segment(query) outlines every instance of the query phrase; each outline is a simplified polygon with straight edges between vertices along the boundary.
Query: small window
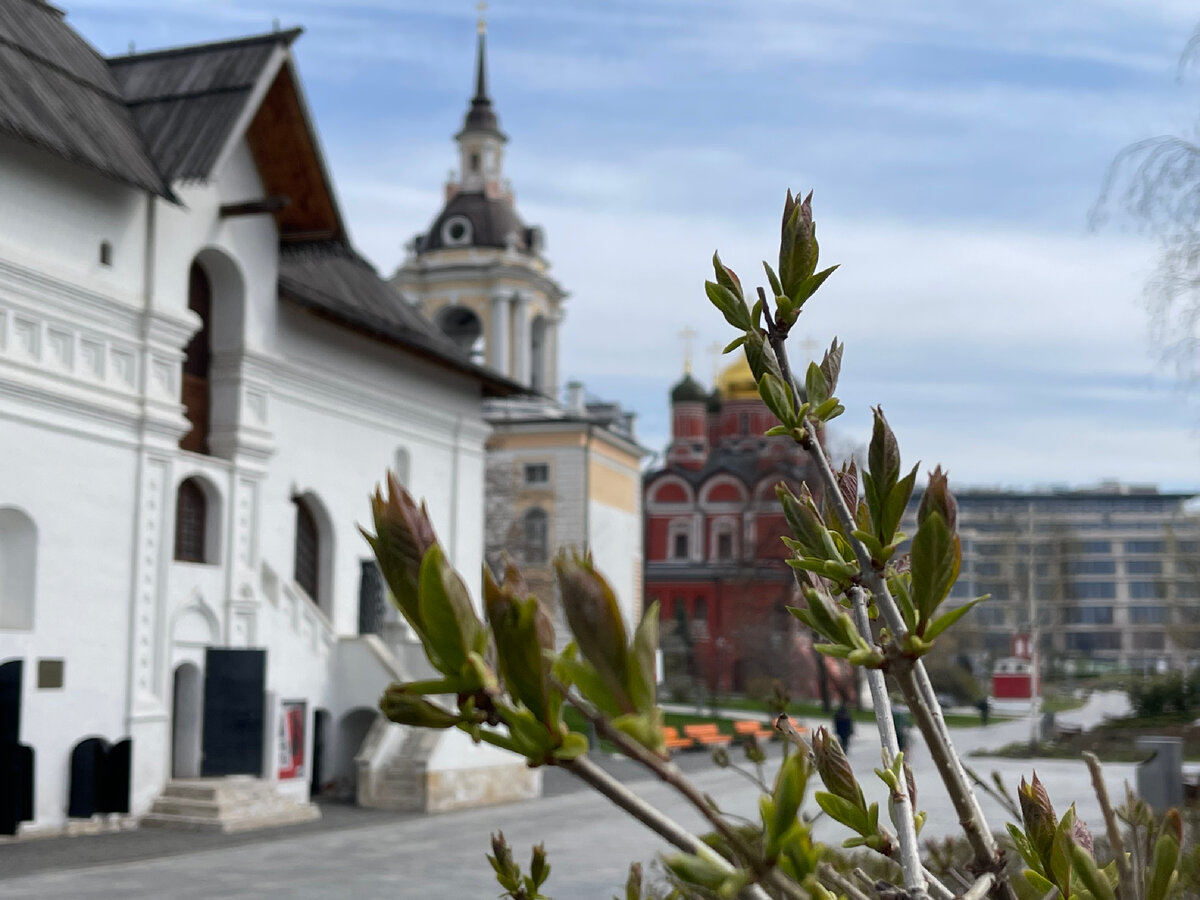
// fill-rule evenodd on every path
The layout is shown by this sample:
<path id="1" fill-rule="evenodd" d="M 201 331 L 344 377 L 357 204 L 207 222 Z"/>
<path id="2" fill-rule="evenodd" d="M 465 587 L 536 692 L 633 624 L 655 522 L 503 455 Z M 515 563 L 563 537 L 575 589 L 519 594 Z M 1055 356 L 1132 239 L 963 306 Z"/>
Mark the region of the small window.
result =
<path id="1" fill-rule="evenodd" d="M 525 513 L 523 522 L 524 540 L 524 546 L 523 559 L 528 564 L 542 565 L 547 562 L 549 555 L 548 516 L 544 509 L 534 508 Z"/>
<path id="2" fill-rule="evenodd" d="M 189 478 L 181 483 L 177 492 L 174 560 L 179 561 L 201 563 L 206 562 L 205 549 L 207 526 L 208 503 L 204 491 L 195 478 Z"/>
<path id="3" fill-rule="evenodd" d="M 749 420 L 749 414 L 744 412 L 739 414 L 739 434 L 746 435 L 750 433 Z"/>
<path id="4" fill-rule="evenodd" d="M 676 559 L 685 559 L 689 557 L 689 542 L 687 534 L 682 532 L 674 534 L 673 557 Z"/>
<path id="5" fill-rule="evenodd" d="M 315 602 L 318 598 L 319 552 L 319 533 L 315 516 L 303 500 L 296 500 L 296 509 L 294 580 Z"/>
<path id="6" fill-rule="evenodd" d="M 112 246 L 110 242 L 106 241 L 102 241 L 99 246 L 99 261 L 102 266 L 109 267 L 112 265 Z"/>
<path id="7" fill-rule="evenodd" d="M 37 667 L 37 689 L 61 689 L 64 684 L 64 659 L 39 659 Z"/>
<path id="8" fill-rule="evenodd" d="M 471 223 L 466 217 L 460 215 L 449 218 L 443 226 L 442 235 L 444 242 L 451 246 L 460 246 L 469 244 L 472 236 Z"/>
<path id="9" fill-rule="evenodd" d="M 723 532 L 718 535 L 717 542 L 717 558 L 724 560 L 732 559 L 733 555 L 733 540 L 732 535 L 728 532 Z"/>
<path id="10" fill-rule="evenodd" d="M 480 168 L 481 158 L 479 153 L 471 153 L 469 161 L 471 172 L 478 172 Z"/>
<path id="11" fill-rule="evenodd" d="M 549 481 L 549 467 L 547 463 L 524 464 L 524 482 L 527 484 L 547 484 Z"/>

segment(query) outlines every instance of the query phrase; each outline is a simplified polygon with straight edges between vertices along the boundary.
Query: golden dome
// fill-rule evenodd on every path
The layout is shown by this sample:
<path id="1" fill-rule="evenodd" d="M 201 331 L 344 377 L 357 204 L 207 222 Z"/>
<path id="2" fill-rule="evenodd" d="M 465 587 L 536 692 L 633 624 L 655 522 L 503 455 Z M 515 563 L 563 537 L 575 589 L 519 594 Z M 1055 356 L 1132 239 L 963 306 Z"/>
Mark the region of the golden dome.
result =
<path id="1" fill-rule="evenodd" d="M 739 349 L 736 360 L 721 371 L 716 380 L 716 388 L 722 398 L 726 400 L 749 399 L 759 399 L 757 384 L 744 353 Z"/>

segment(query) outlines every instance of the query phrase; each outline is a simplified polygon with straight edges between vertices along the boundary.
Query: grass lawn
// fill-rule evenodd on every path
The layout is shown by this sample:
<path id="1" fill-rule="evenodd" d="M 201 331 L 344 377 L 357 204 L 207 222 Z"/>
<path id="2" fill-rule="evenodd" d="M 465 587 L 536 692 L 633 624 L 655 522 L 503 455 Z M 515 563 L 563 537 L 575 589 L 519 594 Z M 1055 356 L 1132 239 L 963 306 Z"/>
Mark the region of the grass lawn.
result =
<path id="1" fill-rule="evenodd" d="M 1060 696 L 1053 696 L 1044 697 L 1041 702 L 1041 711 L 1046 712 L 1057 713 L 1069 711 L 1082 707 L 1086 702 L 1086 697 L 1077 697 L 1064 695 Z"/>
<path id="2" fill-rule="evenodd" d="M 741 697 L 721 697 L 716 704 L 717 710 L 715 716 L 736 716 L 740 713 L 744 713 L 746 718 L 760 719 L 765 721 L 769 718 L 765 702 Z M 832 721 L 832 712 L 826 713 L 819 703 L 803 703 L 793 702 L 788 705 L 788 713 L 794 716 L 820 720 L 825 719 Z M 954 714 L 946 713 L 945 717 L 948 727 L 976 727 L 981 724 L 978 714 Z M 874 724 L 876 718 L 871 710 L 851 710 L 852 717 L 855 721 Z M 1009 717 L 993 714 L 989 718 L 989 725 L 1002 721 L 1007 721 Z M 707 719 L 702 718 L 698 721 L 711 720 L 715 714 L 710 714 Z M 712 708 L 706 704 L 706 709 Z"/>

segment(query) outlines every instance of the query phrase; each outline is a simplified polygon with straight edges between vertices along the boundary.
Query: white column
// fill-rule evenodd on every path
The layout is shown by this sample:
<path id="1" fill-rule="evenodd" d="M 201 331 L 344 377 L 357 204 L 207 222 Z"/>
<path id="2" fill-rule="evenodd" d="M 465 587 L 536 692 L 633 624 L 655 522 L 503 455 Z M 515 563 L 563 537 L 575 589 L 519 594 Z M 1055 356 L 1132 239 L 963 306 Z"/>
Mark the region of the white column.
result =
<path id="1" fill-rule="evenodd" d="M 519 292 L 514 297 L 513 312 L 513 358 L 511 370 L 511 377 L 522 385 L 528 385 L 531 379 L 530 362 L 530 334 L 529 299 Z"/>
<path id="2" fill-rule="evenodd" d="M 547 395 L 557 400 L 559 399 L 558 332 L 562 316 L 560 312 L 554 311 L 547 318 L 544 353 L 544 368 L 546 384 L 544 390 Z"/>
<path id="3" fill-rule="evenodd" d="M 491 296 L 491 326 L 487 341 L 488 365 L 505 375 L 509 374 L 509 354 L 510 332 L 509 328 L 511 295 L 498 293 Z"/>

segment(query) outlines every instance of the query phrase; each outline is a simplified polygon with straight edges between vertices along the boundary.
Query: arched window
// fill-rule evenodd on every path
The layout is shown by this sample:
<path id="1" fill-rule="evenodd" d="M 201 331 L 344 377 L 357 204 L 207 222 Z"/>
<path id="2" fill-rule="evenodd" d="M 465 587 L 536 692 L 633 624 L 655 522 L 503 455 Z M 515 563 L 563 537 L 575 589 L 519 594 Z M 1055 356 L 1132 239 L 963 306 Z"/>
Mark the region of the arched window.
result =
<path id="1" fill-rule="evenodd" d="M 19 508 L 0 508 L 0 629 L 29 630 L 33 628 L 36 573 L 37 533 L 33 520 Z"/>
<path id="2" fill-rule="evenodd" d="M 210 367 L 212 288 L 207 275 L 199 263 L 193 263 L 189 272 L 188 308 L 199 316 L 202 324 L 187 346 L 183 365 L 182 400 L 191 429 L 180 441 L 180 448 L 199 453 L 208 454 L 210 395 L 209 371 Z"/>
<path id="3" fill-rule="evenodd" d="M 484 334 L 482 323 L 474 311 L 464 306 L 452 305 L 443 308 L 437 315 L 436 320 L 439 327 L 463 352 L 478 360 L 483 352 Z"/>
<path id="4" fill-rule="evenodd" d="M 319 602 L 320 546 L 320 535 L 316 518 L 308 503 L 302 497 L 296 500 L 295 553 L 294 580 L 315 602 Z"/>
<path id="5" fill-rule="evenodd" d="M 716 555 L 719 560 L 729 560 L 733 558 L 733 535 L 727 529 L 717 534 L 717 550 Z"/>
<path id="6" fill-rule="evenodd" d="M 524 516 L 523 523 L 524 538 L 523 545 L 523 558 L 525 563 L 538 565 L 547 563 L 549 551 L 548 516 L 544 509 L 536 507 L 527 511 Z"/>
<path id="7" fill-rule="evenodd" d="M 204 490 L 195 478 L 189 478 L 182 482 L 178 488 L 176 502 L 175 541 L 174 560 L 201 563 L 209 561 L 206 551 L 208 524 L 208 501 Z"/>

